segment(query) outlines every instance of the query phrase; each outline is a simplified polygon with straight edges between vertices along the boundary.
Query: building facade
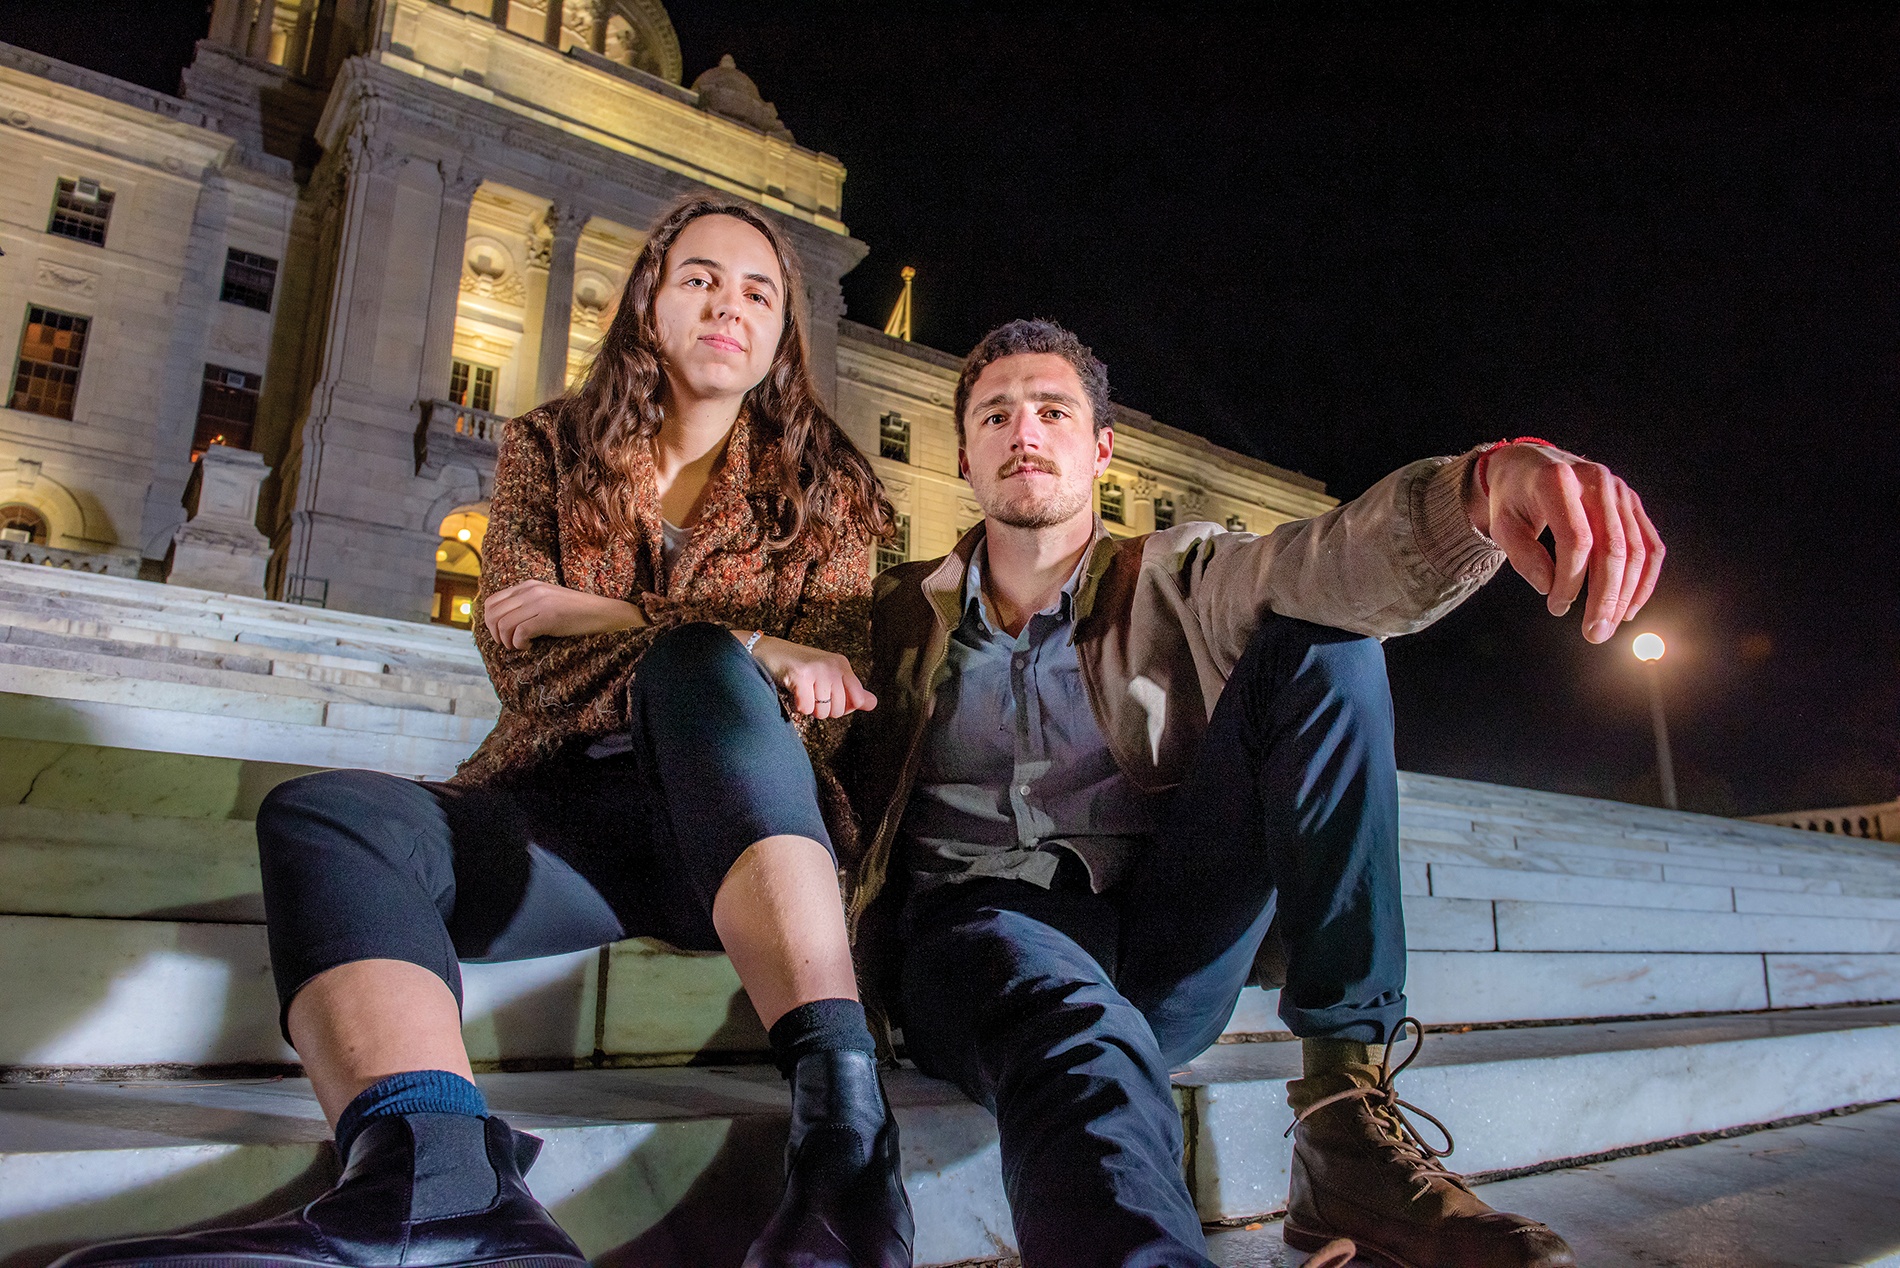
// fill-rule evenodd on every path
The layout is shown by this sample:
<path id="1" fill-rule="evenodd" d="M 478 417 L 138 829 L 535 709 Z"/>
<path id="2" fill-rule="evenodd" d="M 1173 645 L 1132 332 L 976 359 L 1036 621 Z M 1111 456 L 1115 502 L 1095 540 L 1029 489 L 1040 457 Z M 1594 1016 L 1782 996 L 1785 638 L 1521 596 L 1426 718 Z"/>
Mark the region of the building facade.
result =
<path id="1" fill-rule="evenodd" d="M 1884 803 L 1778 813 L 1749 816 L 1753 821 L 1784 826 L 1803 830 L 1900 843 L 1900 799 Z"/>
<path id="2" fill-rule="evenodd" d="M 840 279 L 867 254 L 842 221 L 844 165 L 803 146 L 729 57 L 685 87 L 677 36 L 658 0 L 216 0 L 210 32 L 172 98 L 0 44 L 0 157 L 16 175 L 0 199 L 0 312 L 19 325 L 13 379 L 0 419 L 0 556 L 160 578 L 185 513 L 181 501 L 197 455 L 213 444 L 258 452 L 271 471 L 257 500 L 270 597 L 404 619 L 468 623 L 501 421 L 561 393 L 583 370 L 616 302 L 647 223 L 678 196 L 704 188 L 742 196 L 774 218 L 803 257 L 814 369 L 847 432 L 872 458 L 904 520 L 879 563 L 942 553 L 978 515 L 958 474 L 950 404 L 959 359 L 845 320 Z M 1103 517 L 1120 533 L 1201 518 L 1258 531 L 1332 506 L 1320 483 L 1250 460 L 1126 409 L 1117 414 L 1117 463 L 1098 487 Z"/>

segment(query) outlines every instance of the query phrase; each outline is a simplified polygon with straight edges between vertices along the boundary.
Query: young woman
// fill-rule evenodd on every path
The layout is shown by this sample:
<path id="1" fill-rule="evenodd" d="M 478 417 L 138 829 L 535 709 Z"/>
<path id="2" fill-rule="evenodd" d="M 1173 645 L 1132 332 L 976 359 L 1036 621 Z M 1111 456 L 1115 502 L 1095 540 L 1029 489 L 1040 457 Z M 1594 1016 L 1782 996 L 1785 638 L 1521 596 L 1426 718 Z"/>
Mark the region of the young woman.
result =
<path id="1" fill-rule="evenodd" d="M 521 1182 L 537 1144 L 488 1114 L 461 1041 L 459 961 L 549 956 L 640 935 L 730 956 L 794 1091 L 785 1196 L 746 1264 L 892 1268 L 910 1263 L 911 1217 L 849 949 L 836 869 L 857 836 L 831 761 L 850 713 L 876 704 L 859 680 L 868 646 L 869 544 L 893 519 L 869 466 L 821 406 L 807 371 L 798 262 L 768 220 L 741 202 L 703 196 L 683 203 L 653 227 L 587 380 L 571 395 L 509 423 L 498 461 L 475 636 L 505 708 L 491 736 L 447 785 L 360 771 L 325 772 L 284 783 L 267 798 L 257 818 L 271 949 L 285 1023 L 348 1165 L 336 1188 L 302 1211 L 250 1227 L 99 1246 L 67 1257 L 67 1266 L 170 1262 L 437 1266 L 507 1262 L 510 1268 L 581 1268 L 581 1254 Z"/>

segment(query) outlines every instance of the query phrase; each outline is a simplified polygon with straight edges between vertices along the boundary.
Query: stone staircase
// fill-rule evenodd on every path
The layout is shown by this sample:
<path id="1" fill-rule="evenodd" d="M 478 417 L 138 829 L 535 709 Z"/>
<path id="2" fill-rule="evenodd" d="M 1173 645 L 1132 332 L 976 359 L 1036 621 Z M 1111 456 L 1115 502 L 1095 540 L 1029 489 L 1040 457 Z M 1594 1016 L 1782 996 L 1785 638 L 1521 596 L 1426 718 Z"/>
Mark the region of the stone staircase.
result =
<path id="1" fill-rule="evenodd" d="M 322 1188 L 334 1172 L 323 1122 L 278 1032 L 261 919 L 250 816 L 273 784 L 310 768 L 347 765 L 442 777 L 489 727 L 497 707 L 466 632 L 0 562 L 0 1267 L 29 1268 L 79 1241 L 275 1210 Z M 1435 1029 L 1403 1090 L 1450 1124 L 1464 1171 L 1505 1171 L 1900 1095 L 1900 846 L 1438 778 L 1405 775 L 1401 824 L 1414 1011 Z M 734 1264 L 775 1196 L 787 1101 L 728 962 L 633 941 L 600 951 L 509 965 L 469 965 L 465 1033 L 492 1105 L 549 1144 L 531 1182 L 602 1264 Z M 1246 991 L 1222 1044 L 1177 1077 L 1195 1195 L 1209 1221 L 1255 1218 L 1283 1205 L 1287 1155 L 1284 1083 L 1299 1063 L 1267 992 Z M 1012 1245 L 989 1116 L 942 1085 L 903 1070 L 893 1079 L 923 1264 L 994 1258 Z"/>

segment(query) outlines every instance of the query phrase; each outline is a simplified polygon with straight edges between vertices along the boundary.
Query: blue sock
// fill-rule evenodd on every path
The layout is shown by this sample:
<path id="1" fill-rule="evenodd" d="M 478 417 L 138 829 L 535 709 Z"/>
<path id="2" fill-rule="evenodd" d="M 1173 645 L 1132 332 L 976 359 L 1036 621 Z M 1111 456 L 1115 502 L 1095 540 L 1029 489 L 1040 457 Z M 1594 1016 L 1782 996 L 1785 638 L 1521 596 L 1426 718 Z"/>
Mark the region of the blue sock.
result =
<path id="1" fill-rule="evenodd" d="M 441 1070 L 423 1070 L 390 1075 L 365 1089 L 341 1112 L 336 1129 L 336 1145 L 340 1156 L 347 1161 L 353 1140 L 372 1119 L 422 1113 L 457 1114 L 480 1118 L 488 1116 L 488 1108 L 483 1094 L 477 1086 L 461 1076 Z"/>

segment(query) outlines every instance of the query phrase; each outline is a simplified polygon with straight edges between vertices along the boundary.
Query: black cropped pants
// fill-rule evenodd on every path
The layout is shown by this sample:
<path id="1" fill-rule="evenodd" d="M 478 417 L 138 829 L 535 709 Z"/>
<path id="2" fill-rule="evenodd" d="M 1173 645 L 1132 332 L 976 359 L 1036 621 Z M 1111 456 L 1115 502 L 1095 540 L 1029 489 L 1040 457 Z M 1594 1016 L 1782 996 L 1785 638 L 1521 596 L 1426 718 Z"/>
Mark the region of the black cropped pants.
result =
<path id="1" fill-rule="evenodd" d="M 711 916 L 713 899 L 731 866 L 754 841 L 784 833 L 812 838 L 831 849 L 809 758 L 768 675 L 723 628 L 697 623 L 662 634 L 642 660 L 631 691 L 631 750 L 599 759 L 576 754 L 502 785 L 469 790 L 366 771 L 331 771 L 288 780 L 265 797 L 257 823 L 270 952 L 283 1012 L 306 983 L 328 969 L 368 958 L 407 961 L 433 971 L 462 999 L 459 963 L 526 959 L 586 949 L 633 936 L 655 937 L 687 950 L 722 950 Z"/>

